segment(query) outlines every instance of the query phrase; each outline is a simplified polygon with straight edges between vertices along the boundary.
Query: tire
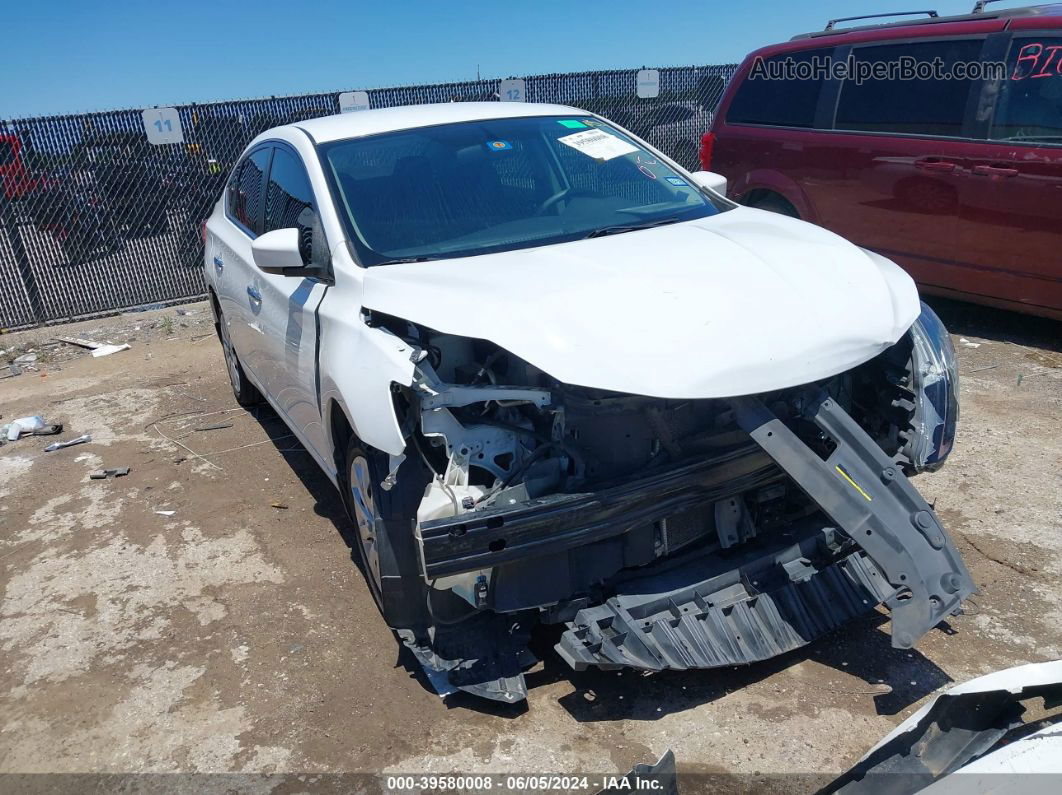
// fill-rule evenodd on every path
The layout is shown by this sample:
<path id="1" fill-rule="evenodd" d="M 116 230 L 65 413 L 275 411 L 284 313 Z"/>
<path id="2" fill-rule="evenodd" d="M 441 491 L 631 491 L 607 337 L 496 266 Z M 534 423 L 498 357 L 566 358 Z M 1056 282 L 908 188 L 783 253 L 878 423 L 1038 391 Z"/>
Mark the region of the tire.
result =
<path id="1" fill-rule="evenodd" d="M 785 199 L 775 194 L 770 194 L 748 203 L 748 206 L 795 218 L 800 218 L 799 214 L 793 206 Z"/>
<path id="2" fill-rule="evenodd" d="M 419 635 L 432 623 L 427 605 L 428 587 L 422 576 L 415 535 L 416 511 L 429 479 L 420 458 L 406 459 L 399 468 L 395 484 L 387 491 L 380 486 L 386 474 L 386 455 L 365 447 L 352 435 L 347 444 L 339 479 L 344 506 L 353 525 L 351 543 L 374 600 L 388 625 L 394 629 L 412 629 Z"/>
<path id="3" fill-rule="evenodd" d="M 233 393 L 238 404 L 244 407 L 250 407 L 260 404 L 263 399 L 261 393 L 248 379 L 228 336 L 226 325 L 222 313 L 212 299 L 211 303 L 215 318 L 215 329 L 221 344 Z"/>

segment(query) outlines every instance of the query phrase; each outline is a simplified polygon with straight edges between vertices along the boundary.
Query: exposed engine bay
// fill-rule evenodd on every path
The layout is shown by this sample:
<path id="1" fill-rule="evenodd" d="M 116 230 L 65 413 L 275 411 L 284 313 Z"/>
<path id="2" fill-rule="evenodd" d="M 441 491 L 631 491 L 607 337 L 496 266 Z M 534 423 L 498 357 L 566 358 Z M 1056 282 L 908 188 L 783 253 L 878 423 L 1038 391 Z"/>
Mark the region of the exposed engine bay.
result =
<path id="1" fill-rule="evenodd" d="M 661 669 L 705 668 L 758 661 L 800 646 L 882 603 L 892 611 L 894 645 L 905 649 L 960 606 L 975 588 L 952 542 L 906 477 L 941 465 L 950 450 L 957 416 L 955 372 L 947 334 L 927 309 L 911 331 L 878 357 L 823 381 L 767 394 L 720 399 L 660 399 L 565 384 L 492 342 L 444 334 L 379 312 L 368 313 L 369 324 L 398 336 L 413 348 L 414 383 L 393 388 L 395 410 L 408 444 L 403 455 L 390 456 L 379 488 L 406 492 L 415 511 L 404 526 L 381 526 L 380 533 L 413 532 L 421 581 L 400 583 L 407 621 L 390 621 L 441 689 L 456 688 L 510 702 L 526 695 L 522 671 L 534 662 L 525 641 L 535 623 L 567 624 L 557 652 L 574 667 Z"/>

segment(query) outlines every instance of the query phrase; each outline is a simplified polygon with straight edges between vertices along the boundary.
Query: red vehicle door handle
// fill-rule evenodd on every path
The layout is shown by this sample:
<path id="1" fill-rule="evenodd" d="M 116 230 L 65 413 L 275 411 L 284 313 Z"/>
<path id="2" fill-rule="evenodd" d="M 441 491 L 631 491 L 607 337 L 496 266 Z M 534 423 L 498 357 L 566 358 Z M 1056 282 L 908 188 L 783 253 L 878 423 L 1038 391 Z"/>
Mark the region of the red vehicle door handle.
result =
<path id="1" fill-rule="evenodd" d="M 914 166 L 920 170 L 938 173 L 949 173 L 954 172 L 957 168 L 957 164 L 953 162 L 931 157 L 927 157 L 915 161 Z"/>
<path id="2" fill-rule="evenodd" d="M 975 175 L 1003 178 L 1008 178 L 1018 176 L 1019 172 L 1017 169 L 1013 168 L 988 165 L 977 165 L 972 170 Z"/>

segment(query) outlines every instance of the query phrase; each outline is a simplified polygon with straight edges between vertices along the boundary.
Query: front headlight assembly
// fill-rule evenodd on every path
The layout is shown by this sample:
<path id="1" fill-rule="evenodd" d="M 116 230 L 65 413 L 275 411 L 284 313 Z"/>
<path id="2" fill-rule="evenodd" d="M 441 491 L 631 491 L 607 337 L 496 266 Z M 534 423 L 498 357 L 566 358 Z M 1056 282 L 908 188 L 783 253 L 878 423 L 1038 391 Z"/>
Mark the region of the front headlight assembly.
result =
<path id="1" fill-rule="evenodd" d="M 912 342 L 911 367 L 911 390 L 914 394 L 915 410 L 912 422 L 913 430 L 908 445 L 911 463 L 916 472 L 938 470 L 952 450 L 959 415 L 957 362 L 954 349 L 946 328 L 933 310 L 923 302 L 921 314 L 910 329 Z"/>

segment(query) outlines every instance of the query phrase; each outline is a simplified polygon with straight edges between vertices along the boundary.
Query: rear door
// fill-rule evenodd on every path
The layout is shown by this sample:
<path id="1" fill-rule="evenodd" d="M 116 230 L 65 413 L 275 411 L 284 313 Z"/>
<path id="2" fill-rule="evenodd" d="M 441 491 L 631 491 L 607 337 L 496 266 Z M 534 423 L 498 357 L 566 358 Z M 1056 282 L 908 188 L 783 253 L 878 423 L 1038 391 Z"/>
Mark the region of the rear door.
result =
<path id="1" fill-rule="evenodd" d="M 260 304 L 246 288 L 255 269 L 250 244 L 262 232 L 263 222 L 265 180 L 273 150 L 272 145 L 262 145 L 252 151 L 237 165 L 226 191 L 226 222 L 217 226 L 217 241 L 212 259 L 223 317 L 232 343 L 244 367 L 257 385 L 265 385 L 258 373 L 262 330 L 259 320 Z"/>
<path id="2" fill-rule="evenodd" d="M 969 267 L 966 291 L 997 300 L 1062 312 L 1062 30 L 1043 31 L 1025 30 L 1016 32 L 1009 43 L 1006 77 L 986 83 L 982 103 L 985 110 L 987 143 L 978 147 L 964 163 L 959 256 Z"/>
<path id="3" fill-rule="evenodd" d="M 955 64 L 979 61 L 985 37 L 975 35 L 956 38 L 861 44 L 851 47 L 851 57 L 857 68 L 874 72 L 870 78 L 858 79 L 852 75 L 829 84 L 835 103 L 833 133 L 822 136 L 829 143 L 817 152 L 818 179 L 805 183 L 805 190 L 816 209 L 819 223 L 857 243 L 894 259 L 924 285 L 950 288 L 963 281 L 956 262 L 957 227 L 962 162 L 975 145 L 967 138 L 981 83 L 954 77 Z M 902 64 L 932 64 L 938 57 L 941 71 L 911 78 L 900 71 Z M 836 57 L 844 59 L 848 55 L 841 47 Z"/>
<path id="4" fill-rule="evenodd" d="M 276 408 L 317 456 L 325 447 L 317 390 L 318 386 L 316 367 L 317 338 L 316 311 L 328 286 L 324 280 L 269 273 L 252 268 L 246 290 L 257 295 L 258 321 L 262 332 L 257 364 L 264 381 L 264 387 Z M 277 142 L 274 152 L 265 194 L 264 233 L 280 229 L 297 228 L 308 244 L 306 248 L 307 261 L 328 264 L 328 244 L 317 218 L 316 202 L 304 164 L 296 151 L 286 144 Z"/>

